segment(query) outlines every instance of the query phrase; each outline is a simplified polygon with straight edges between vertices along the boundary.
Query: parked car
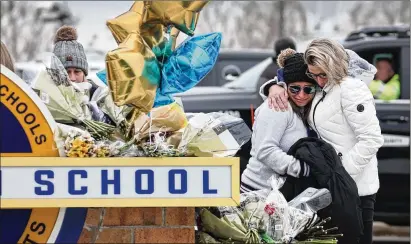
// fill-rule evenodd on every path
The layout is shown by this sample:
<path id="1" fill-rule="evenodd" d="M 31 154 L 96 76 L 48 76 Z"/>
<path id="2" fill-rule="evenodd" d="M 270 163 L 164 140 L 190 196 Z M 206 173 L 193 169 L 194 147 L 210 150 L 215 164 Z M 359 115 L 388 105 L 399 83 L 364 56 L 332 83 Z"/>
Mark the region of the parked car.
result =
<path id="1" fill-rule="evenodd" d="M 384 221 L 393 224 L 402 224 L 409 225 L 410 217 L 410 145 L 409 141 L 410 133 L 410 124 L 409 120 L 410 112 L 410 43 L 409 26 L 403 27 L 365 28 L 350 34 L 342 43 L 345 47 L 354 51 L 369 62 L 373 63 L 376 54 L 387 53 L 392 54 L 396 65 L 395 72 L 400 75 L 401 85 L 401 95 L 399 100 L 387 101 L 375 100 L 377 113 L 385 142 L 377 155 L 379 162 L 379 171 L 381 186 L 377 196 L 377 203 L 375 207 L 375 219 Z M 271 58 L 267 58 L 250 69 L 242 73 L 238 78 L 220 87 L 196 87 L 184 93 L 178 94 L 181 98 L 186 112 L 209 112 L 222 111 L 240 117 L 252 128 L 253 119 L 253 112 L 262 102 L 258 92 L 261 81 L 261 75 L 265 68 L 272 62 Z M 241 148 L 238 154 L 241 162 L 241 173 L 245 168 L 248 161 L 251 146 L 250 142 Z M 237 66 L 237 63 L 244 63 L 249 59 L 250 53 L 238 51 L 235 59 L 228 65 Z M 219 62 L 215 65 L 219 67 Z"/>
<path id="2" fill-rule="evenodd" d="M 40 62 L 33 61 L 31 62 L 16 62 L 14 66 L 15 70 L 15 73 L 21 78 L 28 84 L 30 85 L 31 83 L 43 66 Z"/>
<path id="3" fill-rule="evenodd" d="M 212 70 L 210 72 L 196 87 L 213 86 L 222 86 L 230 82 L 235 80 L 240 77 L 243 73 L 249 69 L 267 58 L 273 56 L 273 51 L 264 49 L 251 49 L 239 51 L 228 49 L 221 49 L 216 63 Z"/>

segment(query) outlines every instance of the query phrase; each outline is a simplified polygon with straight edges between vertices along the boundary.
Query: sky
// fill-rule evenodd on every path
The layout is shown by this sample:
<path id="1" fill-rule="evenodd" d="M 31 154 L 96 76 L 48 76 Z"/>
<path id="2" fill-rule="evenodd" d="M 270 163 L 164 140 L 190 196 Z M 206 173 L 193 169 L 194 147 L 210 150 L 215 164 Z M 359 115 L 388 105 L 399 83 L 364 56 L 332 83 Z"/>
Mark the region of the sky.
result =
<path id="1" fill-rule="evenodd" d="M 96 48 L 102 48 L 109 50 L 116 48 L 116 43 L 106 25 L 106 21 L 115 17 L 129 10 L 134 1 L 98 1 L 100 2 L 92 1 L 68 1 L 68 6 L 72 11 L 80 20 L 77 27 L 78 34 L 80 42 L 87 46 L 93 34 L 97 33 L 100 37 L 100 39 L 96 41 Z"/>

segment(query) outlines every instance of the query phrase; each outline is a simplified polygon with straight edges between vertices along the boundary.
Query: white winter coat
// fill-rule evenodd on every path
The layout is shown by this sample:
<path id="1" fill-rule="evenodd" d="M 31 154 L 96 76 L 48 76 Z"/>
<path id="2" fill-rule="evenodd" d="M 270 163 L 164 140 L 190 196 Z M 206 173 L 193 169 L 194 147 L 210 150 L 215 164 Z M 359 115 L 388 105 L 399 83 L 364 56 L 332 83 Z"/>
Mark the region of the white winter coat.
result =
<path id="1" fill-rule="evenodd" d="M 329 86 L 325 86 L 322 92 L 318 92 L 314 97 L 308 121 L 311 127 L 316 131 L 320 138 L 332 145 L 342 159 L 343 166 L 356 182 L 360 196 L 364 196 L 373 194 L 377 192 L 379 188 L 378 165 L 376 154 L 384 142 L 376 112 L 373 96 L 365 83 L 357 79 L 346 77 L 339 85 Z"/>

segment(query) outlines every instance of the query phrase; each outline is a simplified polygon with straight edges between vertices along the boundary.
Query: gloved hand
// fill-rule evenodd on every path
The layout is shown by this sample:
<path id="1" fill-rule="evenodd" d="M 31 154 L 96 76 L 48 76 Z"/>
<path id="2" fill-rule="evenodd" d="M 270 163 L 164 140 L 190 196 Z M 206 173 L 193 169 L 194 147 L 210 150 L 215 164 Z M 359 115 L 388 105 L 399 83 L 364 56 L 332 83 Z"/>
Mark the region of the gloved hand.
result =
<path id="1" fill-rule="evenodd" d="M 93 120 L 102 122 L 104 118 L 104 114 L 103 111 L 100 110 L 96 102 L 94 101 L 92 101 L 88 103 L 90 110 L 92 114 L 92 118 Z"/>
<path id="2" fill-rule="evenodd" d="M 301 167 L 299 176 L 300 178 L 303 177 L 309 177 L 310 175 L 310 166 L 306 163 L 304 161 L 300 160 L 300 167 Z"/>

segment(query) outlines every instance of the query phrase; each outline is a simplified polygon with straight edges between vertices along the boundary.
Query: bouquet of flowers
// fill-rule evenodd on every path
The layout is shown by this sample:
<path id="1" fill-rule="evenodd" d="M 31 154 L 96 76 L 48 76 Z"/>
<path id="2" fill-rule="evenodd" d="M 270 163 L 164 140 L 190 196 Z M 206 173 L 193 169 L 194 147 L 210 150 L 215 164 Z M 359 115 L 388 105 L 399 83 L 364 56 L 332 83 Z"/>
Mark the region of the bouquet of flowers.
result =
<path id="1" fill-rule="evenodd" d="M 330 203 L 329 198 L 324 195 L 330 196 L 329 190 L 323 189 L 316 189 L 310 188 L 288 203 L 278 189 L 284 182 L 284 178 L 280 177 L 271 177 L 272 191 L 264 190 L 245 193 L 241 194 L 240 203 L 239 207 L 231 207 L 205 208 L 201 209 L 198 219 L 200 230 L 197 234 L 197 239 L 199 243 L 307 243 L 337 243 L 336 238 L 341 236 L 341 234 L 333 234 L 339 229 L 336 227 L 324 230 L 324 224 L 328 222 L 330 218 L 320 220 L 313 209 L 319 210 L 318 207 L 327 207 Z M 301 206 L 312 205 L 313 201 L 319 203 L 319 198 L 321 203 L 312 208 L 305 210 Z"/>
<path id="2" fill-rule="evenodd" d="M 103 115 L 107 115 L 114 123 L 118 127 L 122 125 L 125 121 L 127 116 L 132 110 L 132 108 L 128 106 L 121 106 L 119 107 L 115 105 L 113 100 L 110 94 L 110 89 L 106 86 L 107 87 L 98 87 L 95 91 L 90 99 L 89 103 L 92 108 L 96 110 L 95 114 L 97 115 L 94 119 L 98 121 L 104 122 Z"/>
<path id="3" fill-rule="evenodd" d="M 105 157 L 109 156 L 110 152 L 108 146 L 101 143 L 96 144 L 95 140 L 87 133 L 71 133 L 66 139 L 64 148 L 66 153 L 67 157 Z"/>
<path id="4" fill-rule="evenodd" d="M 106 140 L 97 140 L 87 131 L 73 126 L 57 123 L 57 128 L 54 133 L 54 137 L 57 147 L 60 152 L 60 155 L 64 155 L 67 157 L 140 157 L 145 156 L 144 152 L 140 150 L 137 146 L 132 143 L 126 143 L 119 140 L 114 141 Z"/>
<path id="5" fill-rule="evenodd" d="M 92 116 L 88 106 L 89 98 L 87 92 L 77 84 L 70 81 L 64 67 L 58 58 L 53 54 L 47 53 L 42 60 L 45 68 L 40 71 L 32 84 L 32 88 L 36 91 L 51 113 L 56 121 L 63 123 L 74 123 L 83 124 L 95 139 L 109 138 L 116 127 L 105 123 L 92 120 Z"/>
<path id="6" fill-rule="evenodd" d="M 241 118 L 237 118 L 227 114 L 214 112 L 206 114 L 202 113 L 193 115 L 190 119 L 187 127 L 184 131 L 181 141 L 178 147 L 181 150 L 187 151 L 189 155 L 211 157 L 221 157 L 234 156 L 241 147 L 251 139 L 252 132 L 251 131 Z"/>

